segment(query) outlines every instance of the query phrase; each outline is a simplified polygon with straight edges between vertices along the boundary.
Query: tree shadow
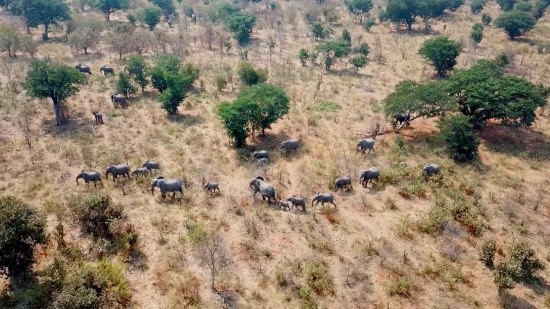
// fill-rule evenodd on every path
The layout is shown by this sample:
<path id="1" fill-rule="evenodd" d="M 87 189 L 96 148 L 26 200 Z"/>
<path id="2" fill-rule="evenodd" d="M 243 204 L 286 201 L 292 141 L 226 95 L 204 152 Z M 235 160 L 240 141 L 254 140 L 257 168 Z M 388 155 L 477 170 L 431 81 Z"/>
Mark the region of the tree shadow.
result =
<path id="1" fill-rule="evenodd" d="M 505 290 L 501 292 L 499 292 L 499 301 L 502 309 L 536 309 L 536 307 L 527 301 L 527 300 L 519 298 L 509 293 L 509 292 Z"/>
<path id="2" fill-rule="evenodd" d="M 492 125 L 479 132 L 479 137 L 484 141 L 486 146 L 493 151 L 504 153 L 514 156 L 522 156 L 526 154 L 531 158 L 546 160 L 550 159 L 550 138 L 544 134 L 530 129 L 526 129 L 522 128 L 516 129 L 498 125 Z"/>
<path id="3" fill-rule="evenodd" d="M 186 127 L 189 127 L 200 124 L 204 122 L 204 118 L 201 117 L 196 115 L 182 114 L 177 113 L 179 114 L 173 115 L 168 115 L 167 118 L 169 122 L 181 124 Z"/>
<path id="4" fill-rule="evenodd" d="M 73 56 L 74 60 L 84 65 L 88 65 L 84 62 L 90 61 L 90 62 L 99 60 L 104 58 L 104 55 L 98 51 L 96 52 L 85 54 L 81 53 L 81 51 L 77 51 L 77 53 L 74 53 Z M 100 74 L 99 70 L 96 74 Z M 94 72 L 91 73 L 94 74 Z"/>

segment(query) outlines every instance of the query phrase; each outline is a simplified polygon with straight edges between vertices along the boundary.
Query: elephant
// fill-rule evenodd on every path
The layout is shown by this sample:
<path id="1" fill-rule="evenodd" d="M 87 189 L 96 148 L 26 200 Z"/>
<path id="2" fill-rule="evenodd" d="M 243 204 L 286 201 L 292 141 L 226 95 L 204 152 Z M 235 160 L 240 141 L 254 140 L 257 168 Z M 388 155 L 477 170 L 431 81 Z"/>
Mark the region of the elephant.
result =
<path id="1" fill-rule="evenodd" d="M 81 64 L 78 64 L 78 65 L 74 67 L 76 68 L 82 73 L 87 73 L 91 75 L 92 73 L 89 67 Z"/>
<path id="2" fill-rule="evenodd" d="M 169 26 L 169 28 L 172 28 L 172 22 L 170 18 L 169 19 L 168 17 L 167 22 Z"/>
<path id="3" fill-rule="evenodd" d="M 137 168 L 130 174 L 133 175 L 143 175 L 144 177 L 148 175 L 149 174 L 149 170 L 147 168 L 141 167 L 142 168 Z"/>
<path id="4" fill-rule="evenodd" d="M 279 149 L 281 154 L 282 154 L 283 150 L 285 150 L 285 154 L 287 154 L 291 151 L 289 150 L 294 150 L 296 153 L 298 146 L 299 148 L 299 141 L 300 140 L 292 138 L 294 139 L 289 139 L 282 142 Z"/>
<path id="5" fill-rule="evenodd" d="M 258 178 L 253 179 L 249 184 L 249 186 L 254 188 L 254 194 L 252 195 L 256 195 L 256 193 L 260 192 L 264 201 L 267 196 L 267 200 L 269 204 L 272 198 L 276 203 L 276 191 L 274 187 L 270 184 L 257 177 Z"/>
<path id="6" fill-rule="evenodd" d="M 158 170 L 160 170 L 160 165 L 159 163 L 155 161 L 151 161 L 147 160 L 142 166 L 142 167 L 147 168 L 151 173 L 153 169 Z"/>
<path id="7" fill-rule="evenodd" d="M 258 159 L 258 166 L 267 166 L 269 162 L 269 158 L 260 158 L 262 159 Z"/>
<path id="8" fill-rule="evenodd" d="M 119 164 L 121 165 L 114 165 L 116 166 L 111 165 L 107 166 L 105 174 L 106 174 L 106 179 L 108 179 L 108 175 L 112 173 L 113 178 L 113 182 L 115 182 L 115 181 L 119 175 L 130 178 L 130 169 L 128 165 L 124 164 Z"/>
<path id="9" fill-rule="evenodd" d="M 270 159 L 269 158 L 269 152 L 265 150 L 259 150 L 261 151 L 256 151 L 253 153 L 253 157 L 258 160 L 264 158 Z"/>
<path id="10" fill-rule="evenodd" d="M 373 182 L 374 180 L 378 180 L 379 174 L 379 169 L 375 167 L 372 167 L 366 170 L 362 170 L 360 173 L 359 183 L 365 187 L 367 186 L 369 182 Z"/>
<path id="11" fill-rule="evenodd" d="M 294 195 L 290 197 L 286 200 L 292 203 L 292 207 L 302 206 L 302 207 L 305 212 L 306 204 L 305 199 L 302 197 L 298 197 Z"/>
<path id="12" fill-rule="evenodd" d="M 338 189 L 342 189 L 343 190 L 344 188 L 351 187 L 352 190 L 353 188 L 351 178 L 347 176 L 346 176 L 336 179 L 334 186 L 336 192 Z"/>
<path id="13" fill-rule="evenodd" d="M 122 95 L 115 94 L 111 94 L 111 99 L 116 109 L 117 105 L 118 105 L 122 107 L 128 106 L 126 104 L 126 98 Z"/>
<path id="14" fill-rule="evenodd" d="M 192 14 L 191 17 L 192 22 L 195 23 L 196 23 L 197 18 L 195 14 Z"/>
<path id="15" fill-rule="evenodd" d="M 290 210 L 290 205 L 288 201 L 286 201 L 280 200 L 279 203 L 279 208 L 282 209 L 286 209 Z"/>
<path id="16" fill-rule="evenodd" d="M 429 176 L 433 174 L 438 174 L 440 170 L 438 165 L 436 164 L 428 164 L 424 166 L 422 170 L 422 174 L 426 176 Z"/>
<path id="17" fill-rule="evenodd" d="M 103 65 L 100 69 L 100 72 L 102 72 L 104 76 L 108 73 L 113 74 L 111 75 L 115 75 L 114 70 L 112 67 L 104 66 Z"/>
<path id="18" fill-rule="evenodd" d="M 356 147 L 360 149 L 363 153 L 366 149 L 368 149 L 370 154 L 371 149 L 374 153 L 374 143 L 375 143 L 374 139 L 370 139 L 370 138 L 368 139 L 363 139 L 359 141 L 358 142 Z"/>
<path id="19" fill-rule="evenodd" d="M 83 170 L 77 175 L 76 180 L 77 186 L 78 184 L 78 179 L 84 179 L 84 180 L 87 185 L 91 181 L 95 182 L 94 183 L 95 188 L 96 187 L 98 180 L 103 186 L 103 184 L 101 180 L 101 174 L 98 172 L 94 171 L 88 172 L 86 172 Z"/>
<path id="20" fill-rule="evenodd" d="M 174 198 L 176 193 L 176 192 L 180 192 L 182 196 L 183 194 L 183 184 L 181 180 L 177 179 L 164 179 L 164 177 L 163 176 L 159 176 L 151 182 L 151 192 L 153 196 L 154 194 L 154 188 L 157 187 L 160 189 L 162 198 L 165 199 L 166 197 L 166 193 L 169 192 L 173 192 L 173 194 L 172 198 Z"/>
<path id="21" fill-rule="evenodd" d="M 318 203 L 324 204 L 326 203 L 330 203 L 333 205 L 337 208 L 337 206 L 334 202 L 334 197 L 332 193 L 319 193 L 319 192 L 313 197 L 312 202 L 312 208 L 315 201 L 317 206 Z"/>
<path id="22" fill-rule="evenodd" d="M 204 185 L 204 189 L 205 189 L 210 193 L 214 192 L 215 194 L 216 190 L 219 192 L 220 192 L 219 188 L 219 184 L 216 182 L 208 182 Z"/>
<path id="23" fill-rule="evenodd" d="M 94 111 L 93 113 L 95 117 L 95 121 L 99 123 L 104 123 L 103 121 L 102 114 L 97 111 Z"/>
<path id="24" fill-rule="evenodd" d="M 398 115 L 393 116 L 395 117 L 393 118 L 401 125 L 403 125 L 403 123 L 407 123 L 405 124 L 410 125 L 409 120 L 410 122 L 411 116 L 410 114 L 406 114 L 402 113 Z"/>

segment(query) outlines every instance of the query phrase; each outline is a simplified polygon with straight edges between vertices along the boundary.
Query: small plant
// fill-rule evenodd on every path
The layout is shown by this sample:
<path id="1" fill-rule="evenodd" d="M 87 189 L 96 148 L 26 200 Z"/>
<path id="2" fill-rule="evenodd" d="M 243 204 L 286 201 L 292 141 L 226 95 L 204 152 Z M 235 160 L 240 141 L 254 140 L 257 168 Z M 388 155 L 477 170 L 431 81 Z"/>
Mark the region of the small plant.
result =
<path id="1" fill-rule="evenodd" d="M 486 267 L 492 268 L 494 265 L 494 260 L 495 254 L 497 249 L 495 240 L 489 240 L 482 244 L 481 250 L 479 254 L 479 259 L 483 262 Z"/>
<path id="2" fill-rule="evenodd" d="M 307 107 L 308 112 L 309 111 L 316 112 L 334 112 L 341 108 L 337 103 L 326 101 L 321 101 L 323 102 L 319 102 Z"/>
<path id="3" fill-rule="evenodd" d="M 236 215 L 239 216 L 244 216 L 244 210 L 240 207 L 238 207 L 235 212 Z"/>
<path id="4" fill-rule="evenodd" d="M 240 78 L 243 83 L 249 86 L 263 83 L 267 80 L 268 76 L 267 70 L 263 69 L 254 69 L 252 65 L 248 62 L 241 62 L 238 67 L 237 72 Z"/>
<path id="5" fill-rule="evenodd" d="M 222 76 L 216 76 L 216 79 L 215 79 L 217 90 L 219 91 L 223 90 L 226 86 L 227 84 L 227 80 Z"/>
<path id="6" fill-rule="evenodd" d="M 334 280 L 331 274 L 327 263 L 322 260 L 312 260 L 304 267 L 303 274 L 308 286 L 318 295 L 322 296 L 335 294 L 335 285 Z"/>
<path id="7" fill-rule="evenodd" d="M 376 24 L 375 19 L 371 18 L 370 18 L 365 21 L 364 26 L 368 33 L 369 31 L 370 33 L 370 29 Z"/>
<path id="8" fill-rule="evenodd" d="M 298 56 L 300 61 L 302 65 L 302 66 L 306 66 L 306 63 L 310 56 L 307 50 L 305 49 L 301 49 Z"/>
<path id="9" fill-rule="evenodd" d="M 492 17 L 490 15 L 486 14 L 482 14 L 481 20 L 482 20 L 483 25 L 488 26 L 492 21 Z"/>
<path id="10" fill-rule="evenodd" d="M 367 63 L 367 61 L 366 57 L 362 55 L 358 55 L 349 59 L 349 63 L 353 65 L 357 71 L 360 68 L 364 67 Z"/>
<path id="11" fill-rule="evenodd" d="M 399 277 L 395 276 L 391 278 L 387 284 L 387 289 L 388 293 L 390 296 L 394 296 L 411 297 L 411 294 L 413 286 L 412 282 L 407 278 L 405 277 Z"/>
<path id="12" fill-rule="evenodd" d="M 502 68 L 510 64 L 510 62 L 506 53 L 502 52 L 504 53 L 499 54 L 495 59 L 495 63 L 500 67 Z"/>

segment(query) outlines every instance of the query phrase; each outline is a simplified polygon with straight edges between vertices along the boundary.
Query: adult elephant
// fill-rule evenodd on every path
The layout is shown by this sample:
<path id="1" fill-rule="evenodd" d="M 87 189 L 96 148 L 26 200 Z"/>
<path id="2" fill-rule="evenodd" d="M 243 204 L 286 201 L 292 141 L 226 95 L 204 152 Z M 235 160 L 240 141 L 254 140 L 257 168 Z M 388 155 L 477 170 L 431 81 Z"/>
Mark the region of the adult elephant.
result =
<path id="1" fill-rule="evenodd" d="M 284 149 L 285 153 L 286 154 L 287 154 L 292 150 L 294 150 L 296 153 L 298 146 L 299 148 L 299 140 L 294 138 L 293 139 L 289 139 L 282 142 L 279 149 L 281 154 L 282 154 Z"/>
<path id="2" fill-rule="evenodd" d="M 106 169 L 105 176 L 106 174 L 106 179 L 108 179 L 108 175 L 112 173 L 114 183 L 118 176 L 122 176 L 130 178 L 130 169 L 128 165 L 124 164 L 120 164 L 118 165 L 109 165 Z"/>
<path id="3" fill-rule="evenodd" d="M 147 162 L 146 160 L 142 166 L 142 167 L 147 168 L 151 173 L 153 169 L 158 170 L 160 170 L 160 163 L 155 161 L 151 161 L 147 160 Z"/>
<path id="4" fill-rule="evenodd" d="M 104 66 L 103 65 L 100 69 L 100 71 L 104 76 L 109 73 L 109 74 L 114 75 L 115 75 L 114 70 L 112 67 Z"/>
<path id="5" fill-rule="evenodd" d="M 370 139 L 365 139 L 359 140 L 356 147 L 358 147 L 356 148 L 362 152 L 364 152 L 368 149 L 370 154 L 371 149 L 374 153 L 374 146 L 375 142 L 374 139 L 372 139 L 368 138 Z"/>
<path id="6" fill-rule="evenodd" d="M 430 176 L 433 174 L 438 174 L 440 170 L 439 166 L 436 164 L 428 164 L 424 166 L 422 170 L 422 174 L 426 176 Z"/>
<path id="7" fill-rule="evenodd" d="M 400 125 L 404 125 L 402 124 L 405 123 L 408 125 L 410 125 L 409 120 L 410 122 L 411 116 L 410 114 L 406 114 L 402 113 L 398 115 L 395 115 L 394 117 L 395 121 L 399 123 Z"/>
<path id="8" fill-rule="evenodd" d="M 76 180 L 77 186 L 78 184 L 78 180 L 80 179 L 84 179 L 85 183 L 89 185 L 89 184 L 92 180 L 94 182 L 94 186 L 96 186 L 98 181 L 103 185 L 102 181 L 101 180 L 101 176 L 99 172 L 94 171 L 88 172 L 86 172 L 83 170 L 77 175 Z"/>
<path id="9" fill-rule="evenodd" d="M 351 187 L 352 190 L 353 188 L 351 178 L 347 176 L 346 176 L 336 179 L 334 186 L 336 192 L 339 189 L 343 190 L 349 188 L 347 187 Z"/>
<path id="10" fill-rule="evenodd" d="M 359 183 L 365 187 L 367 186 L 369 182 L 373 182 L 374 180 L 378 180 L 379 174 L 379 169 L 375 167 L 371 167 L 371 168 L 364 170 L 360 171 Z"/>
<path id="11" fill-rule="evenodd" d="M 86 73 L 91 75 L 92 74 L 91 69 L 87 66 L 80 64 L 76 65 L 75 68 L 76 68 L 82 73 Z"/>
<path id="12" fill-rule="evenodd" d="M 267 198 L 268 203 L 268 205 L 273 198 L 274 203 L 275 201 L 276 203 L 276 191 L 274 187 L 270 184 L 264 181 L 262 177 L 258 177 L 250 181 L 249 186 L 254 189 L 254 197 L 259 191 L 262 196 L 263 201 Z"/>
<path id="13" fill-rule="evenodd" d="M 315 201 L 316 203 L 316 205 L 320 203 L 322 204 L 329 203 L 333 205 L 337 208 L 337 206 L 334 202 L 334 197 L 332 193 L 320 193 L 318 192 L 312 199 L 312 208 Z"/>
<path id="14" fill-rule="evenodd" d="M 154 194 L 154 188 L 157 187 L 160 189 L 162 198 L 165 199 L 166 197 L 166 193 L 169 192 L 173 192 L 173 194 L 172 198 L 174 198 L 176 193 L 176 192 L 180 192 L 182 196 L 183 194 L 183 184 L 181 180 L 177 179 L 164 179 L 164 177 L 163 176 L 159 176 L 151 182 L 151 192 L 153 196 Z"/>
<path id="15" fill-rule="evenodd" d="M 117 105 L 118 105 L 122 107 L 128 106 L 126 104 L 126 99 L 123 95 L 115 94 L 111 94 L 111 99 L 116 109 Z"/>

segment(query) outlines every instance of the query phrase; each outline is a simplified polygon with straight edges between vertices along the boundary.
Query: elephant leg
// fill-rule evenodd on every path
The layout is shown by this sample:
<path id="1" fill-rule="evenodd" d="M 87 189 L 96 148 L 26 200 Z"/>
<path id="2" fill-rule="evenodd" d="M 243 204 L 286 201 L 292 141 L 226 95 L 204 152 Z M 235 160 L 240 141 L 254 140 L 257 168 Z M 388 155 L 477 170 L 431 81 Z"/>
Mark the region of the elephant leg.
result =
<path id="1" fill-rule="evenodd" d="M 337 206 L 333 201 L 329 202 L 337 208 Z"/>
<path id="2" fill-rule="evenodd" d="M 166 197 L 166 194 L 162 194 L 161 197 L 162 195 L 163 201 Z"/>
<path id="3" fill-rule="evenodd" d="M 353 191 L 353 187 L 351 183 L 350 182 L 349 186 Z"/>
<path id="4" fill-rule="evenodd" d="M 176 193 L 176 191 L 173 191 L 173 195 L 172 197 L 174 200 Z"/>

